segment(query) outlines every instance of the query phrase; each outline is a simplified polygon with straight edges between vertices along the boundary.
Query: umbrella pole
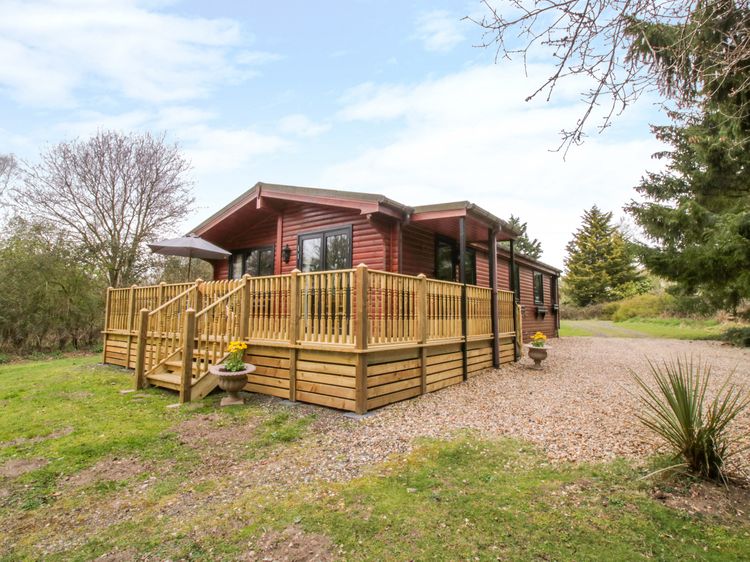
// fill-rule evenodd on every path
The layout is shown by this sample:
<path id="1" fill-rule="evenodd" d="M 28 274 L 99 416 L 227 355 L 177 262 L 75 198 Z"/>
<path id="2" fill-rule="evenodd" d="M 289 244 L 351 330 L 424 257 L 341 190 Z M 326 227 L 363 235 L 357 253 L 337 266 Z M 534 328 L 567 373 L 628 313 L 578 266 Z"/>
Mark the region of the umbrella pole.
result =
<path id="1" fill-rule="evenodd" d="M 187 280 L 189 283 L 191 276 L 191 271 L 192 257 L 189 257 L 188 266 Z"/>

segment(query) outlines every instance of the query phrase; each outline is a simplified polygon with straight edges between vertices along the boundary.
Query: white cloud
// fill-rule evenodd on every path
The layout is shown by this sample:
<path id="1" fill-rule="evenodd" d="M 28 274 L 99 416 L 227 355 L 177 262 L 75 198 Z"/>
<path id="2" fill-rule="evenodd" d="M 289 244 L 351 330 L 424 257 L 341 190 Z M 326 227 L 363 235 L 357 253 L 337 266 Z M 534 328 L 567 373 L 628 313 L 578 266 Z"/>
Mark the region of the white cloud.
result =
<path id="1" fill-rule="evenodd" d="M 383 193 L 411 205 L 469 199 L 501 217 L 507 217 L 512 213 L 528 221 L 530 234 L 542 240 L 547 261 L 562 266 L 564 247 L 578 223 L 582 210 L 595 204 L 618 213 L 625 202 L 635 195 L 633 189 L 646 167 L 653 166 L 649 156 L 659 147 L 650 137 L 642 111 L 634 107 L 621 119 L 643 124 L 640 139 L 618 140 L 616 127 L 572 150 L 565 162 L 560 153 L 548 151 L 556 144 L 558 131 L 575 123 L 580 114 L 576 84 L 569 84 L 558 92 L 555 104 L 523 102 L 529 86 L 550 70 L 546 66 L 531 67 L 529 80 L 524 80 L 522 70 L 516 66 L 477 66 L 442 78 L 409 85 L 399 84 L 377 86 L 370 83 L 353 88 L 342 99 L 341 119 L 352 122 L 382 123 L 389 120 L 399 127 L 396 137 L 381 146 L 369 148 L 354 158 L 328 167 L 320 183 Z"/>
<path id="2" fill-rule="evenodd" d="M 190 17 L 163 13 L 149 5 L 141 6 L 137 0 L 113 0 L 106 2 L 94 0 L 42 0 L 34 1 L 0 0 L 0 86 L 21 102 L 51 106 L 75 105 L 78 97 L 88 95 L 106 95 L 159 103 L 188 100 L 206 95 L 219 83 L 246 79 L 256 73 L 246 65 L 273 60 L 272 53 L 241 52 L 233 63 L 230 58 L 233 51 L 252 37 L 244 37 L 238 23 L 230 19 Z"/>
<path id="3" fill-rule="evenodd" d="M 307 138 L 314 137 L 330 130 L 331 126 L 327 123 L 317 123 L 311 120 L 306 116 L 302 114 L 292 114 L 282 118 L 279 123 L 280 130 L 285 133 Z"/>
<path id="4" fill-rule="evenodd" d="M 448 52 L 464 40 L 464 36 L 459 27 L 459 19 L 448 12 L 443 10 L 436 10 L 420 15 L 417 19 L 417 28 L 414 36 L 421 41 L 425 50 L 435 52 Z"/>
<path id="5" fill-rule="evenodd" d="M 280 60 L 284 57 L 277 53 L 262 51 L 241 51 L 236 57 L 236 61 L 241 64 L 254 65 L 266 64 L 272 62 Z"/>

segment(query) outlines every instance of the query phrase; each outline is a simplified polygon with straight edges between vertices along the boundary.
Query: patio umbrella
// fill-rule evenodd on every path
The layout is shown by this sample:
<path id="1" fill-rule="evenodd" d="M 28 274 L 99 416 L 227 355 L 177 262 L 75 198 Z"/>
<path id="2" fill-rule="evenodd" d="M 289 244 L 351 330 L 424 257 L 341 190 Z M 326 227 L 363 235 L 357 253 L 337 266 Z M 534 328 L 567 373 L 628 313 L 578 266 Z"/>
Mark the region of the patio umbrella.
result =
<path id="1" fill-rule="evenodd" d="M 188 236 L 165 240 L 148 245 L 151 250 L 155 253 L 165 255 L 189 257 L 188 272 L 188 281 L 190 277 L 192 258 L 207 259 L 226 259 L 231 253 L 197 236 Z"/>

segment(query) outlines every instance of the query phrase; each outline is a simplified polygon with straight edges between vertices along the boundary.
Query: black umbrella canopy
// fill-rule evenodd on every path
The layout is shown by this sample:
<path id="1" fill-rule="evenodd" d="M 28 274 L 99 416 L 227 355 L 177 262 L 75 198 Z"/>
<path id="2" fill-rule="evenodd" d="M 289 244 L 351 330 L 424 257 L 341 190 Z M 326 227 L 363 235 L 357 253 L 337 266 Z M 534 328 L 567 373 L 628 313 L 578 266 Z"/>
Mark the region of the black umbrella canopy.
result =
<path id="1" fill-rule="evenodd" d="M 232 253 L 201 238 L 194 236 L 188 236 L 160 241 L 152 244 L 148 244 L 149 248 L 155 253 L 165 255 L 186 257 L 189 258 L 187 276 L 187 280 L 190 280 L 192 258 L 207 259 L 226 259 Z"/>
<path id="2" fill-rule="evenodd" d="M 191 258 L 210 259 L 225 259 L 232 254 L 218 246 L 211 243 L 201 238 L 192 236 L 164 240 L 148 245 L 151 250 L 155 253 L 166 255 L 179 256 Z"/>

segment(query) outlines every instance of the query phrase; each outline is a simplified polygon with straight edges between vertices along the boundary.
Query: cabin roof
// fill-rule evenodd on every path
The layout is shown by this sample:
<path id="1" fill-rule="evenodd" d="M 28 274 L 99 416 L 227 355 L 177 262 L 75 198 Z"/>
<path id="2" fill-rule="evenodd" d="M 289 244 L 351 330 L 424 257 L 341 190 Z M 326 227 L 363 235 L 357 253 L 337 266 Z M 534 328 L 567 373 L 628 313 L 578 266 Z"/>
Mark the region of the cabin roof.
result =
<path id="1" fill-rule="evenodd" d="M 459 214 L 472 215 L 487 225 L 497 229 L 502 235 L 502 239 L 510 239 L 518 236 L 518 232 L 512 229 L 508 223 L 470 201 L 462 201 L 410 207 L 380 194 L 369 193 L 258 182 L 251 188 L 240 195 L 190 231 L 190 234 L 201 234 L 252 201 L 263 197 L 304 200 L 314 203 L 333 206 L 349 206 L 353 204 L 362 203 L 362 212 L 384 212 L 398 219 L 428 220 L 446 215 Z"/>

